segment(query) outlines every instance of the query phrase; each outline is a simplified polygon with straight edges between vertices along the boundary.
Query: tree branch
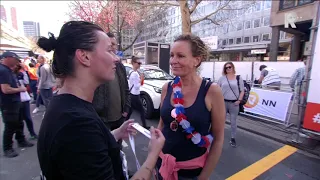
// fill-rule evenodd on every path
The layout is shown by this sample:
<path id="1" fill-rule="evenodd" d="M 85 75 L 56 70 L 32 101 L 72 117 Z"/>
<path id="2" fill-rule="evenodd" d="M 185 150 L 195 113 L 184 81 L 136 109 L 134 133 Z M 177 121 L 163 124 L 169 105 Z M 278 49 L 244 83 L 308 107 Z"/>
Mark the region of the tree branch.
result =
<path id="1" fill-rule="evenodd" d="M 136 35 L 134 39 L 131 43 L 131 44 L 127 46 L 127 47 L 122 50 L 125 51 L 133 46 L 133 45 L 139 36 L 141 35 L 142 31 L 143 30 L 139 30 L 138 34 Z"/>
<path id="2" fill-rule="evenodd" d="M 195 0 L 195 2 L 190 10 L 189 11 L 191 15 L 197 7 L 201 2 L 203 0 Z"/>
<path id="3" fill-rule="evenodd" d="M 80 3 L 81 2 L 75 1 L 74 1 L 86 15 L 87 16 L 89 16 L 87 12 L 85 11 Z"/>
<path id="4" fill-rule="evenodd" d="M 141 6 L 143 8 L 151 6 L 174 6 L 179 7 L 179 4 L 175 3 L 168 2 L 168 0 L 166 2 L 162 3 L 156 3 L 146 4 L 139 2 L 134 2 L 133 4 Z"/>
<path id="5" fill-rule="evenodd" d="M 207 15 L 206 16 L 199 19 L 195 20 L 191 22 L 191 25 L 194 25 L 202 21 L 207 19 L 211 16 L 215 14 L 221 10 L 222 10 L 226 7 L 227 7 L 231 0 L 227 0 L 229 1 L 224 5 L 218 8 L 213 12 Z"/>

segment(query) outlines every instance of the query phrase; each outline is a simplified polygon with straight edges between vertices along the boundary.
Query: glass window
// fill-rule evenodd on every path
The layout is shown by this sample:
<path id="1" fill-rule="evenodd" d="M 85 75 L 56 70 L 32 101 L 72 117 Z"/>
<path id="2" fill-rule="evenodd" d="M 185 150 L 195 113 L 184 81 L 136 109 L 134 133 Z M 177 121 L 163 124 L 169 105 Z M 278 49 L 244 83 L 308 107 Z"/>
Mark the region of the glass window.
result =
<path id="1" fill-rule="evenodd" d="M 254 20 L 254 22 L 253 27 L 256 28 L 260 27 L 260 19 L 258 19 Z"/>
<path id="2" fill-rule="evenodd" d="M 255 36 L 253 36 L 253 42 L 259 42 L 259 36 L 257 35 Z"/>
<path id="3" fill-rule="evenodd" d="M 233 39 L 229 39 L 229 45 L 231 45 L 235 42 L 234 41 Z"/>
<path id="4" fill-rule="evenodd" d="M 246 21 L 245 24 L 245 29 L 250 29 L 251 27 L 251 21 Z"/>
<path id="5" fill-rule="evenodd" d="M 313 2 L 315 0 L 298 0 L 298 5 L 301 5 Z"/>
<path id="6" fill-rule="evenodd" d="M 248 14 L 252 13 L 253 7 L 249 7 L 245 12 L 247 14 Z"/>
<path id="7" fill-rule="evenodd" d="M 271 0 L 265 0 L 264 3 L 264 9 L 270 9 L 271 7 Z"/>
<path id="8" fill-rule="evenodd" d="M 222 45 L 227 45 L 227 40 L 225 38 L 222 42 Z"/>
<path id="9" fill-rule="evenodd" d="M 228 32 L 228 24 L 224 24 L 223 27 L 223 32 L 226 33 Z"/>
<path id="10" fill-rule="evenodd" d="M 143 72 L 144 76 L 146 80 L 149 79 L 167 80 L 172 80 L 173 78 L 173 77 L 162 70 L 158 69 L 144 69 Z"/>
<path id="11" fill-rule="evenodd" d="M 290 8 L 295 6 L 295 0 L 280 0 L 280 9 L 285 9 Z"/>
<path id="12" fill-rule="evenodd" d="M 241 21 L 239 24 L 238 22 L 236 28 L 237 30 L 238 31 L 242 30 L 243 24 Z"/>
<path id="13" fill-rule="evenodd" d="M 244 37 L 244 43 L 250 43 L 250 37 Z"/>
<path id="14" fill-rule="evenodd" d="M 270 41 L 271 39 L 270 38 L 270 34 L 263 34 L 262 37 L 262 41 Z"/>
<path id="15" fill-rule="evenodd" d="M 236 38 L 236 44 L 241 44 L 242 40 L 242 38 Z"/>
<path id="16" fill-rule="evenodd" d="M 270 17 L 264 17 L 263 22 L 263 26 L 269 26 L 270 24 Z"/>
<path id="17" fill-rule="evenodd" d="M 255 11 L 260 11 L 261 9 L 261 1 L 256 1 L 255 8 L 254 6 Z"/>
<path id="18" fill-rule="evenodd" d="M 231 32 L 235 31 L 235 26 L 232 22 L 230 25 L 229 23 L 229 29 L 228 27 L 229 32 Z"/>

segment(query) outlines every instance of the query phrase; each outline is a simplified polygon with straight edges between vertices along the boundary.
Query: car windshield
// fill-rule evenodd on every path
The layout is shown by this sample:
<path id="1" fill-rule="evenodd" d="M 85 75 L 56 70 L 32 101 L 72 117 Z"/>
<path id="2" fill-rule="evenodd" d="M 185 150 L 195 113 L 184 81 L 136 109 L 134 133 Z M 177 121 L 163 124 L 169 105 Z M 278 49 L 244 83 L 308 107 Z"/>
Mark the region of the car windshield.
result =
<path id="1" fill-rule="evenodd" d="M 173 77 L 167 73 L 160 69 L 145 69 L 143 72 L 143 73 L 145 77 L 145 79 L 150 79 L 165 80 L 173 80 Z"/>

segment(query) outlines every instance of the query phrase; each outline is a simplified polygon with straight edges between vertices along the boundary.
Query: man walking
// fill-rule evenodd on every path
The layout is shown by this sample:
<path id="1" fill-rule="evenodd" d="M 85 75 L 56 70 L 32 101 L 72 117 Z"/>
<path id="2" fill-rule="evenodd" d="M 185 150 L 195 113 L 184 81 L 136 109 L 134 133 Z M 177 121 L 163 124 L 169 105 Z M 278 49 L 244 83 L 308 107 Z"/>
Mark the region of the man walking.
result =
<path id="1" fill-rule="evenodd" d="M 126 73 L 124 65 L 120 61 L 116 63 L 116 69 L 115 78 L 113 81 L 103 84 L 96 89 L 93 101 L 93 105 L 95 108 L 98 114 L 107 126 L 109 128 L 112 130 L 119 128 L 126 119 L 127 116 L 130 109 L 130 95 Z M 113 53 L 114 51 L 115 55 L 117 51 L 117 42 L 115 36 L 111 33 L 107 33 L 107 34 L 111 40 Z M 120 139 L 119 143 L 120 145 L 122 141 Z"/>
<path id="2" fill-rule="evenodd" d="M 32 143 L 28 142 L 25 138 L 23 131 L 23 120 L 20 113 L 21 102 L 20 97 L 20 92 L 25 92 L 26 88 L 20 85 L 18 80 L 16 76 L 14 75 L 12 71 L 20 61 L 18 56 L 14 53 L 10 52 L 4 52 L 1 57 L 3 59 L 0 65 L 0 83 L 1 87 L 0 94 L 0 106 L 3 120 L 4 124 L 3 141 L 3 146 L 4 156 L 9 157 L 9 158 L 18 156 L 18 153 L 13 149 L 12 144 L 13 144 L 12 139 L 15 133 L 15 138 L 18 142 L 19 147 L 32 147 L 33 145 Z"/>
<path id="3" fill-rule="evenodd" d="M 50 101 L 53 95 L 53 89 L 52 89 L 55 85 L 55 79 L 52 73 L 50 65 L 46 63 L 46 59 L 44 56 L 40 55 L 38 57 L 38 61 L 40 64 L 38 76 L 39 75 L 38 93 L 40 93 L 40 95 L 43 101 L 45 107 L 47 108 Z"/>

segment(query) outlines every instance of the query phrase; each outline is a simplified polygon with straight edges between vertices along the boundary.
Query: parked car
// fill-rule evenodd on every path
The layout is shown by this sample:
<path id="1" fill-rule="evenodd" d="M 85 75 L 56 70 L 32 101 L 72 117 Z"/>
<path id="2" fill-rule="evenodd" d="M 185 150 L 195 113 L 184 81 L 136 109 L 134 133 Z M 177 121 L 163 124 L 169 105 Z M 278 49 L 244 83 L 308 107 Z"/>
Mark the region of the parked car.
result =
<path id="1" fill-rule="evenodd" d="M 145 114 L 146 118 L 150 118 L 152 117 L 154 112 L 158 111 L 160 108 L 161 96 L 162 86 L 167 82 L 173 80 L 174 77 L 170 75 L 158 67 L 153 65 L 141 65 L 139 72 L 143 74 L 144 76 L 144 83 L 141 87 L 140 89 L 141 93 L 141 99 Z M 132 69 L 132 65 L 130 64 L 124 64 L 124 65 L 126 69 L 127 77 L 127 79 L 129 74 Z"/>

